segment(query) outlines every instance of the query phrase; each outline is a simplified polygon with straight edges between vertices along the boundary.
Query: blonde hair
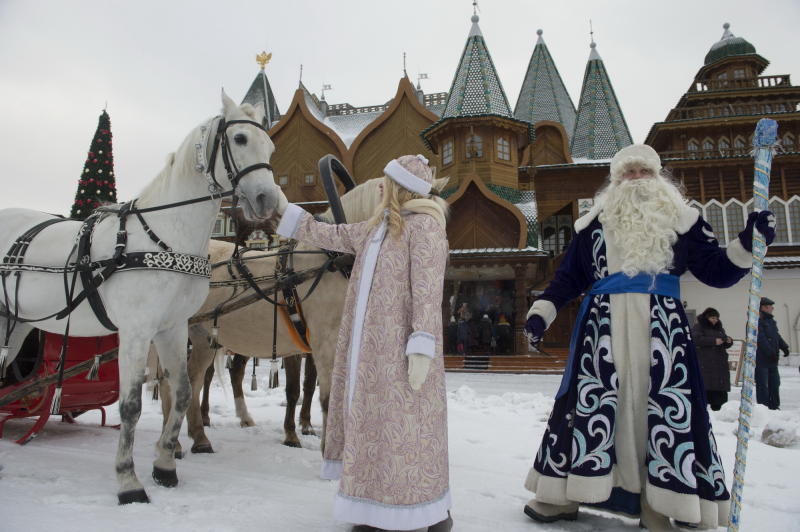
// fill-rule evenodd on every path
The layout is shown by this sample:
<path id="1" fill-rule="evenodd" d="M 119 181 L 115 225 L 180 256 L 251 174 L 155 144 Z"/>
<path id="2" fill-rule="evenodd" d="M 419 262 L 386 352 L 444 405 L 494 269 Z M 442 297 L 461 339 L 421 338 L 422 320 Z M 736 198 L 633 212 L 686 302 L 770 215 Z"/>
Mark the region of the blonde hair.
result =
<path id="1" fill-rule="evenodd" d="M 410 191 L 402 187 L 390 178 L 383 176 L 383 196 L 370 221 L 370 227 L 378 226 L 383 219 L 384 212 L 388 212 L 387 223 L 387 230 L 389 235 L 393 238 L 399 238 L 404 228 L 404 224 L 401 213 L 402 205 L 411 200 L 424 198 L 424 196 Z"/>

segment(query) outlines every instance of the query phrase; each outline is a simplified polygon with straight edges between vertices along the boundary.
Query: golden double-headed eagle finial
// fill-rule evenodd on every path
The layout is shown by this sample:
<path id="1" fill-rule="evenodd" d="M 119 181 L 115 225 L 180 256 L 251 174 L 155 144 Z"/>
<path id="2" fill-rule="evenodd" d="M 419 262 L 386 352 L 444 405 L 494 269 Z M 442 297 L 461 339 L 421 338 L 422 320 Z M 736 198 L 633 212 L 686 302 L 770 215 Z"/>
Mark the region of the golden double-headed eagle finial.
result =
<path id="1" fill-rule="evenodd" d="M 256 56 L 256 59 L 259 64 L 261 69 L 264 70 L 267 63 L 271 60 L 272 54 L 273 53 L 267 53 L 266 51 L 262 51 L 261 53 Z"/>

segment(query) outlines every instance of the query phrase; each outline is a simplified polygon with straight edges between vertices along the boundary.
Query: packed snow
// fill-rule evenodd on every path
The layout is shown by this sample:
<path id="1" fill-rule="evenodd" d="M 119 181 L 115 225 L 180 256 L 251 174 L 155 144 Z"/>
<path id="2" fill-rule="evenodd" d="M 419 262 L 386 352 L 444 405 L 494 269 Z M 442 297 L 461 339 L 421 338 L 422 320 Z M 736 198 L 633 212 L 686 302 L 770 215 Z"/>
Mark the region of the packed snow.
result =
<path id="1" fill-rule="evenodd" d="M 158 487 L 150 477 L 155 444 L 161 427 L 160 405 L 146 397 L 136 435 L 134 456 L 137 472 L 151 499 L 151 504 L 117 505 L 114 465 L 118 431 L 99 425 L 99 413 L 87 412 L 70 425 L 51 418 L 39 437 L 23 447 L 14 443 L 33 423 L 32 419 L 8 421 L 0 448 L 0 531 L 131 532 L 349 531 L 348 525 L 331 520 L 332 502 L 338 483 L 318 479 L 321 460 L 319 437 L 301 435 L 303 449 L 283 447 L 284 389 L 266 389 L 268 364 L 261 364 L 258 391 L 246 391 L 248 406 L 258 426 L 240 429 L 229 388 L 215 382 L 212 388 L 211 427 L 206 431 L 217 453 L 208 455 L 188 455 L 178 462 L 179 485 L 175 488 Z M 591 510 L 582 510 L 577 522 L 543 525 L 532 522 L 521 510 L 531 495 L 523 487 L 523 481 L 540 442 L 560 376 L 447 373 L 454 530 L 468 532 L 638 530 L 637 521 Z M 759 406 L 755 409 L 743 497 L 742 531 L 800 531 L 800 376 L 796 367 L 781 367 L 782 411 L 771 411 Z M 735 450 L 739 392 L 736 388 L 722 411 L 712 413 L 713 424 L 730 486 Z M 770 446 L 761 441 L 764 428 L 768 428 L 783 447 Z M 311 416 L 316 426 L 322 421 L 317 399 Z M 110 423 L 119 421 L 115 406 L 109 407 Z M 186 449 L 191 445 L 184 425 L 181 441 Z"/>

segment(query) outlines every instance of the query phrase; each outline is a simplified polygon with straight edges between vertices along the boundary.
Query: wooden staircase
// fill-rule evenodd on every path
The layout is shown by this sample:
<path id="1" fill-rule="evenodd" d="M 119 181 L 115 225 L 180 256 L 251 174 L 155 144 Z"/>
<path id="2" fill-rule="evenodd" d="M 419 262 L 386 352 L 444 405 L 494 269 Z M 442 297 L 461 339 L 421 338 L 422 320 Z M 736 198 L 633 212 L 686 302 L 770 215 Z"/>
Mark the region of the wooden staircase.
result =
<path id="1" fill-rule="evenodd" d="M 506 355 L 488 355 L 484 353 L 466 356 L 460 355 L 444 355 L 445 371 L 458 372 L 509 373 L 536 374 L 562 374 L 568 357 L 568 348 L 549 348 L 540 354 Z"/>

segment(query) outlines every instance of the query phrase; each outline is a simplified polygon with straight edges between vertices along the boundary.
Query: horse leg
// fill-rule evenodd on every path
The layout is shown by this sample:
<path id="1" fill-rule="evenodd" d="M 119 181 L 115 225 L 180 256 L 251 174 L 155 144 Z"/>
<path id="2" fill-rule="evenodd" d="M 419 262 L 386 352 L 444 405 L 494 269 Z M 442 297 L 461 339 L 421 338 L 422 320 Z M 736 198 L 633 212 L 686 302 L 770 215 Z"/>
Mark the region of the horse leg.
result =
<path id="1" fill-rule="evenodd" d="M 147 365 L 148 380 L 154 380 L 154 385 L 158 390 L 158 397 L 161 401 L 162 417 L 162 433 L 172 407 L 171 390 L 168 379 L 163 378 L 163 371 L 158 360 L 158 354 L 152 344 L 148 354 Z M 177 440 L 175 450 L 175 457 L 179 459 L 183 458 L 183 453 L 181 445 Z"/>
<path id="2" fill-rule="evenodd" d="M 145 378 L 144 371 L 149 344 L 149 339 L 137 338 L 130 338 L 124 332 L 120 332 L 120 336 L 118 363 L 120 379 L 119 409 L 120 413 L 120 434 L 116 459 L 116 470 L 118 485 L 118 504 L 125 504 L 137 502 L 147 503 L 149 500 L 143 487 L 135 473 L 132 452 L 133 448 L 135 428 L 141 413 L 141 399 L 142 387 Z"/>
<path id="3" fill-rule="evenodd" d="M 214 453 L 213 448 L 205 433 L 201 414 L 200 397 L 207 368 L 212 365 L 215 357 L 216 350 L 210 347 L 206 332 L 201 326 L 196 325 L 189 328 L 189 333 L 192 343 L 192 353 L 187 365 L 188 374 L 191 387 L 191 398 L 186 415 L 188 433 L 194 442 L 191 448 L 191 453 Z"/>
<path id="4" fill-rule="evenodd" d="M 214 364 L 212 363 L 207 369 L 205 373 L 204 378 L 201 407 L 201 415 L 203 426 L 210 427 L 209 406 L 209 402 L 210 386 L 215 373 Z"/>
<path id="5" fill-rule="evenodd" d="M 310 411 L 312 402 L 316 387 L 317 375 L 317 370 L 311 355 L 304 355 L 305 363 L 305 371 L 303 385 L 303 399 L 299 418 L 301 427 L 302 434 L 307 435 L 316 435 L 310 419 Z"/>
<path id="6" fill-rule="evenodd" d="M 248 360 L 251 358 L 237 353 L 233 357 L 229 373 L 233 390 L 235 404 L 236 414 L 240 421 L 240 427 L 246 427 L 255 426 L 255 423 L 248 411 L 244 398 L 243 388 L 242 385 Z"/>
<path id="7" fill-rule="evenodd" d="M 159 359 L 164 373 L 164 377 L 169 383 L 172 407 L 163 428 L 161 437 L 156 446 L 158 455 L 153 465 L 153 477 L 157 484 L 167 487 L 173 487 L 177 485 L 178 479 L 176 472 L 175 449 L 180 428 L 187 410 L 190 398 L 190 388 L 187 370 L 186 348 L 188 335 L 187 326 L 176 326 L 158 333 L 153 340 L 159 355 Z"/>
<path id="8" fill-rule="evenodd" d="M 284 428 L 285 436 L 284 445 L 292 447 L 302 447 L 296 432 L 296 427 L 294 419 L 296 408 L 300 393 L 300 376 L 302 355 L 294 355 L 283 358 L 286 378 L 286 389 L 285 389 L 287 404 L 285 413 Z"/>

